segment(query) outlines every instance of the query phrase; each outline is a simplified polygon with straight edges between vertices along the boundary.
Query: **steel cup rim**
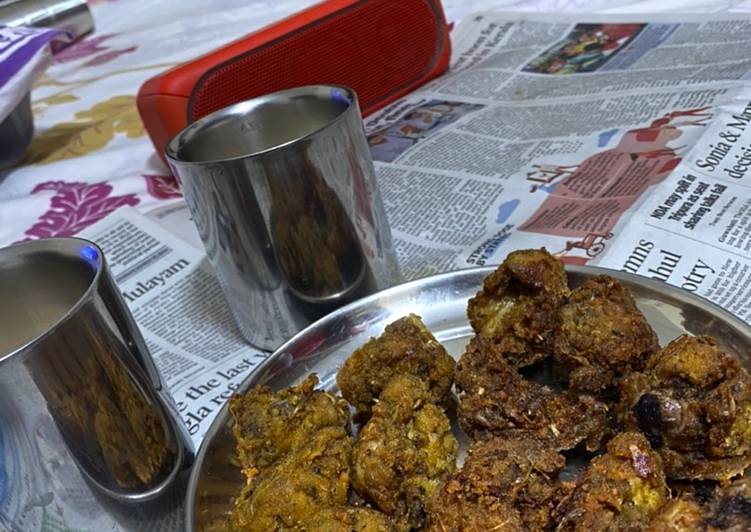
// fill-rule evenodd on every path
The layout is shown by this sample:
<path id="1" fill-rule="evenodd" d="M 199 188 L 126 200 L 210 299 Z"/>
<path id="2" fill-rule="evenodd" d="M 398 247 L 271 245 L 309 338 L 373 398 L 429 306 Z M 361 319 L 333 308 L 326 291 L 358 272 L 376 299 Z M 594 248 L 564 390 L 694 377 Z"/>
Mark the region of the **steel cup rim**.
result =
<path id="1" fill-rule="evenodd" d="M 338 124 L 354 108 L 359 109 L 359 103 L 356 91 L 349 86 L 336 84 L 314 84 L 276 91 L 235 103 L 213 112 L 189 124 L 170 139 L 164 149 L 165 156 L 170 164 L 182 167 L 203 166 L 211 164 L 220 164 L 256 158 L 299 144 L 312 137 Z M 283 95 L 300 95 L 311 94 L 314 90 L 325 89 L 337 89 L 346 92 L 350 99 L 349 105 L 333 119 L 304 134 L 290 139 L 284 142 L 259 150 L 250 151 L 245 154 L 222 158 L 210 159 L 199 161 L 190 161 L 182 159 L 178 156 L 183 138 L 202 129 L 212 122 L 228 115 L 243 114 L 243 109 L 250 106 L 249 110 L 253 109 L 257 104 L 277 98 Z"/>
<path id="2" fill-rule="evenodd" d="M 63 243 L 86 245 L 93 247 L 97 253 L 96 262 L 96 269 L 86 289 L 78 298 L 74 304 L 70 306 L 66 312 L 48 326 L 45 331 L 30 339 L 8 353 L 4 354 L 0 353 L 0 365 L 9 361 L 32 349 L 49 337 L 77 313 L 90 299 L 101 278 L 102 272 L 105 266 L 103 249 L 93 241 L 79 237 L 54 237 L 50 238 L 39 239 L 12 245 L 0 249 L 0 272 L 4 261 L 7 256 L 19 256 L 25 252 L 42 251 L 48 250 L 63 254 L 82 261 L 81 257 L 67 251 L 55 248 L 54 243 Z"/>

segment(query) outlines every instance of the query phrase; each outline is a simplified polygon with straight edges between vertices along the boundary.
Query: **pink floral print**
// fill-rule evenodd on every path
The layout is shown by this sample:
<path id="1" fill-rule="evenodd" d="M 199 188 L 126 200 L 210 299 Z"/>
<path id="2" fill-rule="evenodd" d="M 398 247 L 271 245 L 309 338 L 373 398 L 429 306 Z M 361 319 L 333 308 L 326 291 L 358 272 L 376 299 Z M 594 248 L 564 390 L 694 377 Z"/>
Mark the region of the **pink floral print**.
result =
<path id="1" fill-rule="evenodd" d="M 115 34 L 103 34 L 105 35 L 94 36 L 85 38 L 64 49 L 53 56 L 53 63 L 65 63 L 80 60 L 92 56 L 110 48 L 101 44 L 115 36 Z"/>
<path id="2" fill-rule="evenodd" d="M 92 184 L 77 182 L 50 181 L 39 184 L 32 190 L 32 194 L 47 191 L 54 191 L 55 195 L 51 199 L 49 210 L 40 216 L 39 221 L 24 233 L 30 238 L 25 239 L 71 236 L 92 224 L 100 220 L 113 211 L 122 206 L 135 206 L 140 202 L 135 194 L 112 196 L 112 186 L 105 182 Z"/>
<path id="3" fill-rule="evenodd" d="M 175 179 L 172 175 L 143 175 L 146 181 L 148 193 L 158 199 L 163 200 L 182 197 L 179 187 Z"/>
<path id="4" fill-rule="evenodd" d="M 110 62 L 125 54 L 134 52 L 138 46 L 132 46 L 122 49 L 111 49 L 111 46 L 102 44 L 118 34 L 107 34 L 103 35 L 86 38 L 64 49 L 53 56 L 53 63 L 66 63 L 91 58 L 81 65 L 84 67 L 90 67 L 105 64 Z"/>
<path id="5" fill-rule="evenodd" d="M 113 50 L 102 53 L 85 62 L 82 66 L 87 67 L 95 66 L 100 65 L 107 63 L 116 59 L 122 55 L 135 51 L 138 47 L 134 46 L 125 49 Z"/>

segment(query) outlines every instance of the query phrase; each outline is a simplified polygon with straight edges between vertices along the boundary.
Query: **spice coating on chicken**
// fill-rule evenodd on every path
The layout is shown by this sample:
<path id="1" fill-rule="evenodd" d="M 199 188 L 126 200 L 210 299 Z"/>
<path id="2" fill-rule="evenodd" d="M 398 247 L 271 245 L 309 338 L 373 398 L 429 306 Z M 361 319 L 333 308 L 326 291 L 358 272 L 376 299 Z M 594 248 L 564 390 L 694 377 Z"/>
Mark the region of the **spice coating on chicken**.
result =
<path id="1" fill-rule="evenodd" d="M 626 428 L 640 428 L 661 455 L 669 478 L 726 480 L 741 473 L 751 462 L 751 377 L 735 358 L 723 352 L 711 337 L 683 335 L 650 357 L 643 373 L 635 373 L 624 379 L 621 388 L 621 402 L 618 409 L 619 420 Z"/>
<path id="2" fill-rule="evenodd" d="M 702 510 L 700 506 L 693 498 L 686 496 L 681 496 L 671 500 L 661 508 L 659 512 L 652 520 L 647 528 L 647 532 L 691 532 L 699 530 L 703 530 L 703 523 Z"/>
<path id="3" fill-rule="evenodd" d="M 490 339 L 499 344 L 501 351 L 514 368 L 527 366 L 540 361 L 549 355 L 552 347 L 552 334 L 558 322 L 558 309 L 569 293 L 566 276 L 562 263 L 543 249 L 518 250 L 510 253 L 499 267 L 484 280 L 483 289 L 469 300 L 467 311 L 470 323 L 477 334 Z"/>
<path id="4" fill-rule="evenodd" d="M 743 478 L 727 486 L 717 488 L 713 496 L 706 505 L 703 513 L 705 525 L 709 531 L 717 530 L 738 532 L 751 530 L 751 479 Z"/>
<path id="5" fill-rule="evenodd" d="M 751 479 L 744 478 L 729 485 L 711 487 L 693 492 L 687 492 L 672 500 L 664 506 L 650 524 L 646 532 L 691 532 L 699 530 L 709 532 L 724 531 L 739 532 L 751 530 Z"/>
<path id="6" fill-rule="evenodd" d="M 347 503 L 352 442 L 346 430 L 340 427 L 326 427 L 312 435 L 307 443 L 291 452 L 271 466 L 259 472 L 257 476 L 249 477 L 245 488 L 236 501 L 230 520 L 230 525 L 233 530 L 245 532 L 289 530 L 312 518 L 323 508 L 343 505 Z"/>
<path id="7" fill-rule="evenodd" d="M 373 410 L 371 418 L 361 431 L 353 452 L 352 486 L 358 494 L 407 528 L 421 528 L 424 523 L 427 502 L 444 478 L 455 470 L 458 443 L 451 430 L 449 420 L 441 409 L 430 402 L 430 394 L 426 385 L 419 379 L 410 375 L 396 376 L 387 384 Z"/>
<path id="8" fill-rule="evenodd" d="M 597 449 L 607 430 L 607 407 L 590 396 L 583 394 L 577 395 L 566 392 L 557 393 L 548 387 L 536 382 L 527 381 L 509 365 L 497 344 L 478 335 L 472 339 L 457 365 L 456 384 L 459 395 L 459 406 L 458 413 L 460 426 L 471 437 L 476 438 L 488 434 L 500 435 L 509 431 L 526 430 L 534 433 L 537 438 L 548 440 L 552 448 L 560 450 L 573 448 L 584 440 L 590 450 Z"/>
<path id="9" fill-rule="evenodd" d="M 307 443 L 311 436 L 321 429 L 328 427 L 338 427 L 346 430 L 349 425 L 349 414 L 347 402 L 327 392 L 315 389 L 318 380 L 316 375 L 310 375 L 299 385 L 275 393 L 267 386 L 259 386 L 242 395 L 235 395 L 230 399 L 229 408 L 234 420 L 233 430 L 237 443 L 237 455 L 244 470 L 261 470 L 273 464 L 287 453 Z"/>
<path id="10" fill-rule="evenodd" d="M 557 482 L 556 477 L 565 464 L 564 457 L 530 434 L 520 434 L 515 437 L 496 437 L 474 442 L 468 451 L 468 455 L 462 468 L 449 478 L 436 493 L 430 503 L 427 530 L 431 532 L 478 532 L 490 530 L 546 530 L 552 526 L 552 512 L 569 488 L 568 484 Z"/>
<path id="11" fill-rule="evenodd" d="M 379 511 L 363 507 L 344 506 L 327 508 L 315 514 L 296 528 L 294 532 L 397 532 L 389 517 Z"/>
<path id="12" fill-rule="evenodd" d="M 569 389 L 593 394 L 600 397 L 616 388 L 618 377 L 626 373 L 643 369 L 649 354 L 659 349 L 657 336 L 643 315 L 638 309 L 629 290 L 611 277 L 603 275 L 590 279 L 572 291 L 569 300 L 560 310 L 560 322 L 554 336 L 554 359 L 566 376 Z"/>
<path id="13" fill-rule="evenodd" d="M 572 492 L 556 509 L 557 531 L 575 531 L 590 532 L 596 530 L 643 530 L 669 499 L 669 492 L 659 455 L 652 450 L 649 443 L 641 433 L 627 432 L 618 435 L 608 443 L 606 454 L 594 458 L 578 480 Z"/>
<path id="14" fill-rule="evenodd" d="M 361 413 L 368 414 L 373 405 L 390 379 L 396 375 L 414 375 L 424 381 L 428 386 L 430 402 L 439 403 L 448 400 L 453 379 L 455 362 L 425 326 L 419 316 L 411 314 L 388 325 L 380 337 L 371 339 L 352 354 L 342 366 L 337 375 L 337 383 L 343 396 Z"/>

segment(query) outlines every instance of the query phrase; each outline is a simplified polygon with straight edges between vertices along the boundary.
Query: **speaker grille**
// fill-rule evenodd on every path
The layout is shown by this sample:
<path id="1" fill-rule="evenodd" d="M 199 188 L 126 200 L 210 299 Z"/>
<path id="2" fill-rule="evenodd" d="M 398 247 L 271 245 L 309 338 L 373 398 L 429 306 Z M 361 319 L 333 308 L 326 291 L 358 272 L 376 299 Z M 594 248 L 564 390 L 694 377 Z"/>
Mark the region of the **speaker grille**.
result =
<path id="1" fill-rule="evenodd" d="M 190 118 L 194 120 L 234 103 L 268 93 L 298 86 L 330 83 L 350 86 L 357 92 L 361 108 L 366 109 L 419 79 L 431 69 L 439 52 L 440 36 L 436 13 L 429 0 L 364 0 L 267 45 L 235 58 L 209 71 L 198 84 L 192 99 Z"/>

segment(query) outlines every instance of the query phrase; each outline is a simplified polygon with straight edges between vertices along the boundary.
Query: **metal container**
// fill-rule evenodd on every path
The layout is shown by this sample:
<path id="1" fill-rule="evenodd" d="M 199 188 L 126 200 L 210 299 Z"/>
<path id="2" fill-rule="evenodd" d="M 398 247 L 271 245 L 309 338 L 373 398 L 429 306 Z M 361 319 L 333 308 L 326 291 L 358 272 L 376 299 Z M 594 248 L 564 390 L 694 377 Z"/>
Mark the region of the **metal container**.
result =
<path id="1" fill-rule="evenodd" d="M 0 124 L 0 146 L 2 146 L 2 150 L 0 150 L 0 170 L 12 166 L 18 162 L 29 145 L 31 143 L 34 131 L 34 126 L 29 93 L 26 95 L 16 107 Z"/>
<path id="2" fill-rule="evenodd" d="M 62 488 L 88 486 L 103 500 L 115 503 L 140 503 L 155 500 L 168 493 L 173 500 L 172 485 L 193 459 L 190 440 L 160 379 L 146 346 L 111 277 L 99 247 L 83 239 L 62 238 L 35 241 L 0 249 L 0 446 L 2 450 L 0 493 L 0 529 L 4 523 L 11 529 L 32 529 L 29 513 Z"/>
<path id="3" fill-rule="evenodd" d="M 63 48 L 94 29 L 94 21 L 86 0 L 14 0 L 4 1 L 0 0 L 0 25 L 11 27 L 25 26 L 55 28 L 62 29 L 70 33 L 71 38 L 53 42 L 54 50 Z M 8 168 L 18 163 L 26 149 L 31 143 L 34 131 L 34 122 L 31 110 L 30 96 L 28 92 L 16 107 L 0 124 L 0 170 Z"/>
<path id="4" fill-rule="evenodd" d="M 27 26 L 64 29 L 70 33 L 73 41 L 94 30 L 94 21 L 86 0 L 12 0 L 4 2 L 0 1 L 0 24 L 10 27 Z"/>
<path id="5" fill-rule="evenodd" d="M 396 261 L 355 94 L 350 88 L 335 86 L 311 86 L 282 91 L 236 104 L 207 116 L 187 127 L 170 142 L 165 151 L 173 172 L 177 176 L 211 262 L 242 334 L 251 344 L 271 351 L 315 319 L 348 302 L 391 285 L 397 280 Z"/>
<path id="6" fill-rule="evenodd" d="M 452 356 L 458 359 L 474 333 L 467 319 L 467 301 L 481 289 L 483 281 L 495 268 L 485 267 L 452 272 L 410 282 L 378 293 L 333 312 L 301 332 L 282 346 L 245 379 L 238 392 L 243 393 L 257 385 L 266 385 L 276 390 L 297 384 L 311 373 L 317 373 L 321 388 L 337 392 L 336 373 L 348 356 L 370 338 L 381 334 L 386 325 L 412 312 L 420 315 L 426 325 Z M 712 335 L 726 352 L 736 356 L 747 369 L 751 370 L 751 327 L 719 307 L 684 290 L 653 280 L 621 272 L 592 267 L 566 266 L 569 285 L 573 288 L 598 275 L 606 274 L 616 278 L 633 293 L 636 303 L 658 335 L 660 343 L 664 345 L 682 333 Z M 219 413 L 206 434 L 192 471 L 186 499 L 186 521 L 189 532 L 220 530 L 225 526 L 235 498 L 244 486 L 246 480 L 237 464 L 231 417 L 226 404 Z M 463 433 L 455 431 L 463 452 L 469 443 Z"/>

